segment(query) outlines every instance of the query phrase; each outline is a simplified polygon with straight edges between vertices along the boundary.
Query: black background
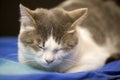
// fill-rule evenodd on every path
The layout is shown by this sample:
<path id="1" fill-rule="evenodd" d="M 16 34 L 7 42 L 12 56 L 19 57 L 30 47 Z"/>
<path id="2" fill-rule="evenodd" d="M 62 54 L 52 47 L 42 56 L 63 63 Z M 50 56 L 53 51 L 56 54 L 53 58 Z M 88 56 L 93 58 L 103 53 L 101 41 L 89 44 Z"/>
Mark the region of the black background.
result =
<path id="1" fill-rule="evenodd" d="M 48 8 L 48 9 L 54 7 L 63 1 L 65 0 L 0 0 L 0 36 L 17 36 L 19 32 L 19 24 L 20 26 L 19 21 L 19 16 L 20 18 L 19 9 L 19 4 L 21 3 L 25 6 L 31 8 L 29 9 L 34 9 L 39 7 Z"/>
<path id="2" fill-rule="evenodd" d="M 54 7 L 60 3 L 64 1 L 65 0 L 0 0 L 0 36 L 17 36 L 19 32 L 19 24 L 20 26 L 19 21 L 19 16 L 20 18 L 19 11 L 19 4 L 21 3 L 26 6 L 30 8 L 30 9 L 34 9 L 40 7 L 46 8 L 50 8 Z M 120 0 L 116 0 L 116 3 L 119 5 Z"/>

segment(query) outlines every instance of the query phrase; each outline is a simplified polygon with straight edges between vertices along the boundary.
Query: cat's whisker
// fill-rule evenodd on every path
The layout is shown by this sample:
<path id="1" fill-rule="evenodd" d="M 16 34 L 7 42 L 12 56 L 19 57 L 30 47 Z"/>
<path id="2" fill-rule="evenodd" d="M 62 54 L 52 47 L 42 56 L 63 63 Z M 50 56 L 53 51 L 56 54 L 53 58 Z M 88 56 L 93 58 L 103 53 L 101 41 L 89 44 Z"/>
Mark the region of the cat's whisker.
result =
<path id="1" fill-rule="evenodd" d="M 76 64 L 78 62 L 68 59 L 63 59 L 66 61 L 71 63 L 72 64 Z"/>
<path id="2" fill-rule="evenodd" d="M 13 57 L 8 59 L 12 60 L 16 60 L 18 58 L 15 57 Z"/>
<path id="3" fill-rule="evenodd" d="M 17 57 L 18 54 L 15 53 L 13 54 L 2 56 L 5 58 L 16 57 Z"/>
<path id="4" fill-rule="evenodd" d="M 25 60 L 27 61 L 23 61 L 22 63 L 34 62 L 36 60 Z"/>
<path id="5" fill-rule="evenodd" d="M 18 57 L 4 57 L 2 58 L 8 59 L 9 58 L 10 59 L 14 59 Z"/>

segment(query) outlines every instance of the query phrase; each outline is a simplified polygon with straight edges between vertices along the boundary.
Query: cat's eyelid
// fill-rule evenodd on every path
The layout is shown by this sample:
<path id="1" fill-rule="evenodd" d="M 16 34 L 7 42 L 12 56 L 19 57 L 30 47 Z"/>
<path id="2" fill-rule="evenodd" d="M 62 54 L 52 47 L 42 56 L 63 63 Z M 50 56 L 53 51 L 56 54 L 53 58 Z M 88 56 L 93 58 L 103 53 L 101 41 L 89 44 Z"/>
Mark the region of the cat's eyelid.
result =
<path id="1" fill-rule="evenodd" d="M 25 41 L 25 43 L 29 44 L 33 44 L 33 41 Z"/>
<path id="2" fill-rule="evenodd" d="M 37 45 L 40 49 L 46 50 L 48 48 L 43 47 L 45 46 Z"/>
<path id="3" fill-rule="evenodd" d="M 40 45 L 36 45 L 40 48 L 42 49 L 44 48 Z"/>
<path id="4" fill-rule="evenodd" d="M 57 48 L 52 51 L 55 53 L 64 49 L 65 48 Z"/>
<path id="5" fill-rule="evenodd" d="M 61 50 L 57 48 L 52 51 L 55 53 L 56 53 Z"/>

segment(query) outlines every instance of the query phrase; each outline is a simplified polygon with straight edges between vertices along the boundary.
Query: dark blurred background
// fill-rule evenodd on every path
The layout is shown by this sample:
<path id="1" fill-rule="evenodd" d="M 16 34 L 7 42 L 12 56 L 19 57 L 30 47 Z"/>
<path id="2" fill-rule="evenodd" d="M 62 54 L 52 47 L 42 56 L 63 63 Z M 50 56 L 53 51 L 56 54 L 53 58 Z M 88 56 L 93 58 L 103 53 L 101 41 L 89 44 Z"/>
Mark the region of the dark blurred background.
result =
<path id="1" fill-rule="evenodd" d="M 39 7 L 48 8 L 48 9 L 54 7 L 63 1 L 65 0 L 0 0 L 0 36 L 18 36 L 19 30 L 19 24 L 20 26 L 19 21 L 19 16 L 20 18 L 19 11 L 19 4 L 21 3 L 25 6 L 31 8 L 29 9 L 34 9 Z"/>
<path id="2" fill-rule="evenodd" d="M 0 0 L 0 36 L 18 36 L 19 30 L 19 16 L 20 18 L 19 11 L 19 4 L 21 3 L 27 7 L 31 8 L 29 9 L 34 9 L 38 7 L 49 8 L 55 7 L 55 6 L 64 1 L 65 0 Z M 120 0 L 113 0 L 116 1 L 116 4 L 119 5 Z"/>

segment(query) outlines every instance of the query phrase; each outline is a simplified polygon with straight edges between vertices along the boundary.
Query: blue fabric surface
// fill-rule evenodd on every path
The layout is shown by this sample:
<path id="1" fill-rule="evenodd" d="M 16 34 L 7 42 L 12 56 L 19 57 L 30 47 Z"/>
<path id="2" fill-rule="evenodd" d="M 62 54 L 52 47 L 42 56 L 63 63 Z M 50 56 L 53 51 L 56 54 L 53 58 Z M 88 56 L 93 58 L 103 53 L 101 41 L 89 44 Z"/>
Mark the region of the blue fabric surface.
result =
<path id="1" fill-rule="evenodd" d="M 26 65 L 18 63 L 18 62 L 11 61 L 6 59 L 0 58 L 0 74 L 3 75 L 10 75 L 8 74 L 13 75 L 21 75 L 25 74 L 38 73 L 43 72 L 43 71 L 36 69 Z M 44 72 L 45 72 L 45 71 L 44 70 Z"/>
<path id="2" fill-rule="evenodd" d="M 62 73 L 50 72 L 39 72 L 37 73 L 33 72 L 29 72 L 28 70 L 28 74 L 17 74 L 11 75 L 10 73 L 8 74 L 0 74 L 0 80 L 120 80 L 120 61 L 115 61 L 113 62 L 112 62 L 106 65 L 102 68 L 98 70 L 94 71 L 86 72 L 82 72 L 67 74 Z M 12 62 L 13 64 L 22 68 L 26 68 L 22 66 L 23 67 L 19 66 L 20 64 L 16 62 L 18 62 L 17 57 L 17 38 L 15 37 L 8 37 L 6 38 L 0 38 L 0 58 L 4 58 L 5 62 L 10 62 L 10 64 L 12 60 L 13 61 L 15 62 Z M 19 73 L 20 69 L 17 69 L 16 72 L 18 71 Z M 0 62 L 0 66 L 4 64 L 4 62 L 1 64 Z M 13 68 L 15 70 L 13 67 L 11 70 L 11 72 Z M 4 71 L 4 70 L 3 68 L 2 70 Z M 5 71 L 6 70 L 8 69 L 5 69 Z M 0 61 L 1 63 L 1 59 Z M 9 61 L 10 59 L 11 61 Z"/>

